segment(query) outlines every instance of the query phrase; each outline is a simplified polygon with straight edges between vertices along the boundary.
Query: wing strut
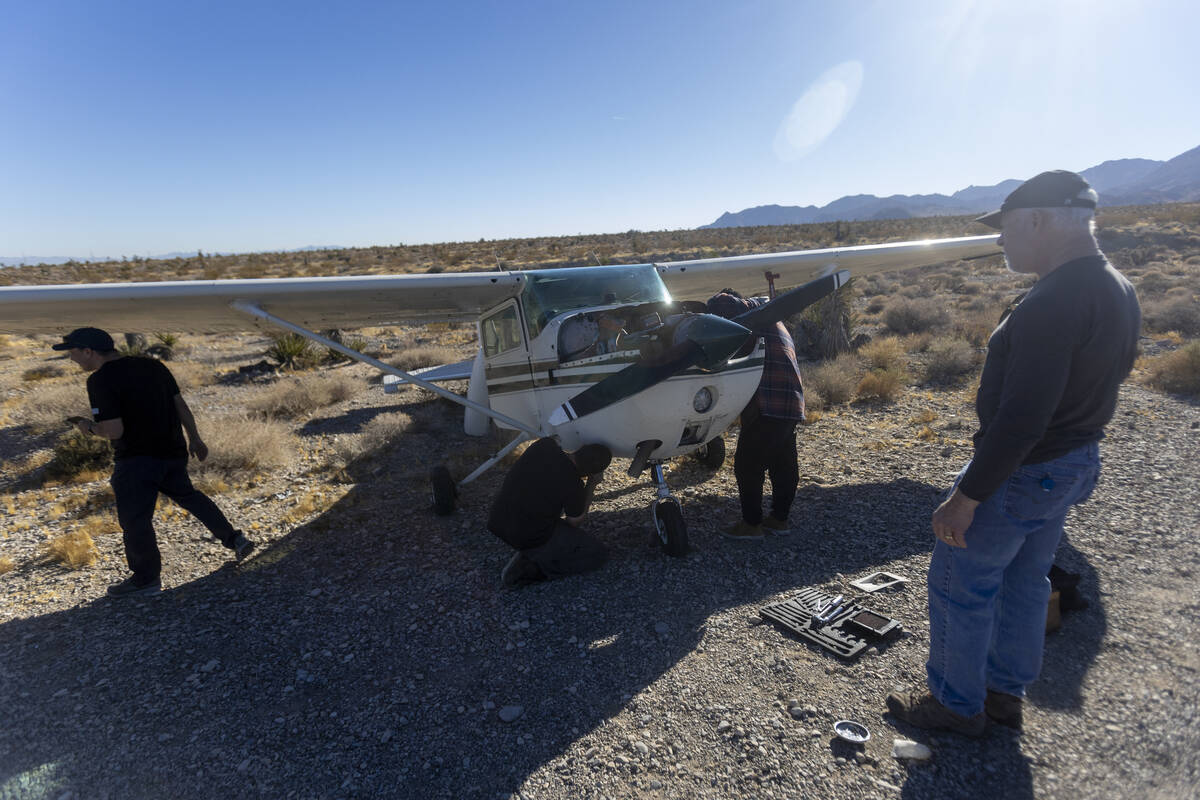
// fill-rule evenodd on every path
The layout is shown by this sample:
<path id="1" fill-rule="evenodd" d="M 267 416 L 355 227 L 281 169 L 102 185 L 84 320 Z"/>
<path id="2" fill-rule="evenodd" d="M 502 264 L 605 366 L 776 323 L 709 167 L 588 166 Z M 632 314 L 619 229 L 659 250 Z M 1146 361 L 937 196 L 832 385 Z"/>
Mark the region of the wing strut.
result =
<path id="1" fill-rule="evenodd" d="M 238 300 L 229 304 L 236 310 L 283 328 L 336 351 L 350 358 L 367 364 L 385 373 L 396 375 L 405 380 L 458 404 L 505 423 L 534 437 L 541 435 L 539 430 L 469 399 L 350 348 L 312 331 L 271 314 L 255 304 L 247 301 Z"/>

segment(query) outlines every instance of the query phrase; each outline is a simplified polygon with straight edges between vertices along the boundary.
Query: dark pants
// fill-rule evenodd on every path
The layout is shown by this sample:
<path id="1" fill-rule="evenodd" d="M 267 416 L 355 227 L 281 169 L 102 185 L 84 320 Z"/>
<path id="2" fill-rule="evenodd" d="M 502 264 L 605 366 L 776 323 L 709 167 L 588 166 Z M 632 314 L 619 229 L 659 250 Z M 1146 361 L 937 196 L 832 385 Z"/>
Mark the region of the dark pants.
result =
<path id="1" fill-rule="evenodd" d="M 598 569 L 607 561 L 607 551 L 604 545 L 587 532 L 560 519 L 549 539 L 537 546 L 519 549 L 507 566 L 502 577 L 508 582 L 513 578 L 518 578 L 513 583 L 525 583 L 583 573 Z"/>
<path id="2" fill-rule="evenodd" d="M 795 497 L 799 478 L 795 432 L 796 422 L 760 416 L 741 427 L 735 454 L 734 470 L 739 492 L 743 520 L 752 525 L 759 525 L 763 519 L 763 497 L 764 477 L 769 474 L 772 487 L 772 517 L 785 522 Z"/>
<path id="3" fill-rule="evenodd" d="M 153 516 L 159 492 L 164 494 L 194 516 L 228 548 L 232 549 L 237 533 L 215 503 L 192 485 L 187 472 L 187 459 L 163 459 L 145 456 L 117 460 L 111 479 L 116 502 L 118 519 L 122 529 L 127 561 L 137 583 L 144 584 L 159 580 L 161 559 L 153 526 Z"/>

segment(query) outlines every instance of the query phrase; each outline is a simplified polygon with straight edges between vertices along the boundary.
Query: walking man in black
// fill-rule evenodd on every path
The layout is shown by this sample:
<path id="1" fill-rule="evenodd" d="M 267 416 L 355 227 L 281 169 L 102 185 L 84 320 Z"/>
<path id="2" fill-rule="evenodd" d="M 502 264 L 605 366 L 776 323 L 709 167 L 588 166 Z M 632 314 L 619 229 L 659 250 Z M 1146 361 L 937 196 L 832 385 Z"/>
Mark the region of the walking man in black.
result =
<path id="1" fill-rule="evenodd" d="M 193 486 L 187 472 L 188 453 L 203 461 L 209 450 L 199 435 L 194 418 L 169 370 L 155 359 L 120 356 L 109 333 L 96 328 L 79 328 L 66 335 L 53 349 L 68 352 L 68 357 L 89 374 L 87 385 L 92 418 L 75 422 L 81 433 L 100 436 L 113 441 L 115 464 L 111 480 L 128 563 L 133 576 L 108 588 L 110 597 L 160 592 L 161 558 L 153 525 L 153 514 L 160 491 L 194 516 L 241 562 L 256 546 L 230 523 L 214 502 Z"/>

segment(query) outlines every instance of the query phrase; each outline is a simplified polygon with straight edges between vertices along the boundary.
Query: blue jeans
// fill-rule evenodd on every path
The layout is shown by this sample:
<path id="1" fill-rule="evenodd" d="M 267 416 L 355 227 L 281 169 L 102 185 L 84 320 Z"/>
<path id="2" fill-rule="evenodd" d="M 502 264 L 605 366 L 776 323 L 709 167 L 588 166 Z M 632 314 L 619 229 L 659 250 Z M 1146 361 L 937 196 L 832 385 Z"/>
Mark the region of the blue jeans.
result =
<path id="1" fill-rule="evenodd" d="M 1098 444 L 1092 442 L 1051 461 L 1021 466 L 978 508 L 965 535 L 966 548 L 953 548 L 939 540 L 935 545 L 928 574 L 928 593 L 930 613 L 930 656 L 926 666 L 929 690 L 939 702 L 956 713 L 970 717 L 982 711 L 987 689 L 1021 697 L 1040 672 L 1050 587 L 1048 576 L 1070 506 L 1085 501 L 1094 489 L 1100 468 Z"/>

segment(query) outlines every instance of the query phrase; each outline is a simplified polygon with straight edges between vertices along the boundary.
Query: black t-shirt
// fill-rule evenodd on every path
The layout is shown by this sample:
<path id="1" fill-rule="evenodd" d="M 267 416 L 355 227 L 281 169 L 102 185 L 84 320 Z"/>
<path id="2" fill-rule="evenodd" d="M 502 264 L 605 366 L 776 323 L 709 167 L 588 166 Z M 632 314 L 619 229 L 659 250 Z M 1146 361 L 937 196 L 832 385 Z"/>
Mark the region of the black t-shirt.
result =
<path id="1" fill-rule="evenodd" d="M 543 544 L 549 539 L 563 514 L 573 517 L 580 516 L 587 510 L 584 483 L 572 461 L 552 438 L 543 438 L 528 447 L 509 471 L 493 504 L 488 526 L 494 534 L 517 549 L 526 549 Z"/>
<path id="2" fill-rule="evenodd" d="M 976 401 L 980 427 L 974 438 L 975 455 L 958 488 L 969 498 L 982 501 L 992 494 L 1020 465 L 1051 461 L 1085 444 L 1099 440 L 1115 409 L 1119 386 L 1129 374 L 1136 356 L 1141 318 L 1139 305 L 1132 285 L 1101 256 L 1091 256 L 1068 261 L 1039 280 L 991 336 Z"/>
<path id="3" fill-rule="evenodd" d="M 124 357 L 105 363 L 87 378 L 87 388 L 93 416 L 96 421 L 121 418 L 124 430 L 122 437 L 114 441 L 114 457 L 118 459 L 140 456 L 151 456 L 159 458 L 187 458 L 187 447 L 174 399 L 179 393 L 177 383 L 168 369 L 155 359 L 136 357 Z"/>

